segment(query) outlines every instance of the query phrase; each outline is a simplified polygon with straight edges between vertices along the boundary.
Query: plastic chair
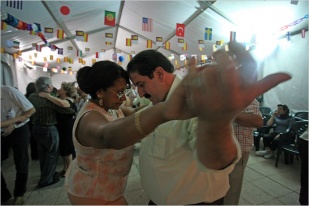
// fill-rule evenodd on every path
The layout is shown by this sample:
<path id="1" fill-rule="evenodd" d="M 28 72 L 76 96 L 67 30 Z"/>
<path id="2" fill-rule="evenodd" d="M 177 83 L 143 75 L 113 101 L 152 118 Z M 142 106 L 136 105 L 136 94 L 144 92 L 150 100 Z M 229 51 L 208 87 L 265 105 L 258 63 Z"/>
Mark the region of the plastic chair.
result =
<path id="1" fill-rule="evenodd" d="M 270 114 L 262 114 L 263 123 L 263 127 L 259 128 L 257 128 L 254 132 L 253 137 L 254 135 L 254 145 L 256 149 L 256 151 L 259 151 L 260 142 L 260 138 L 264 136 L 266 134 L 268 134 L 273 127 L 274 126 L 267 126 L 267 124 L 268 120 L 272 117 L 271 116 Z"/>
<path id="2" fill-rule="evenodd" d="M 301 121 L 308 120 L 308 111 L 304 111 L 300 112 L 296 112 L 294 115 L 295 120 L 297 121 Z"/>
<path id="3" fill-rule="evenodd" d="M 308 121 L 298 121 L 290 128 L 288 128 L 286 133 L 284 133 L 280 134 L 279 144 L 278 146 L 276 158 L 275 167 L 278 167 L 278 164 L 281 152 L 283 151 L 284 153 L 285 164 L 292 164 L 293 162 L 294 155 L 299 156 L 298 144 L 298 140 L 301 135 L 308 129 Z"/>
<path id="4" fill-rule="evenodd" d="M 259 109 L 262 114 L 271 114 L 271 108 L 267 107 L 260 107 Z"/>

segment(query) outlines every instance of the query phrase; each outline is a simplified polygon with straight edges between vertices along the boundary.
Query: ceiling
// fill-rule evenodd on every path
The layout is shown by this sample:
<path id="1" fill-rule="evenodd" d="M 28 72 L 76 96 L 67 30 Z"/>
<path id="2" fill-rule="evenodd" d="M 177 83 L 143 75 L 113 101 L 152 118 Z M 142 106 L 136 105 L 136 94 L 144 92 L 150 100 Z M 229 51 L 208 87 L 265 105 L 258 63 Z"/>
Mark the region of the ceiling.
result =
<path id="1" fill-rule="evenodd" d="M 46 61 L 49 68 L 56 68 L 71 67 L 75 71 L 86 65 L 92 65 L 93 61 L 106 60 L 112 60 L 112 55 L 116 53 L 118 57 L 123 56 L 122 66 L 125 68 L 129 60 L 129 55 L 147 49 L 147 39 L 152 41 L 152 48 L 157 50 L 168 56 L 174 55 L 173 64 L 177 67 L 182 66 L 186 63 L 180 60 L 180 54 L 192 55 L 196 54 L 200 60 L 201 55 L 211 55 L 216 41 L 221 41 L 221 47 L 230 41 L 230 31 L 236 31 L 236 41 L 243 42 L 250 46 L 255 44 L 267 35 L 276 38 L 285 37 L 287 33 L 298 34 L 303 29 L 308 30 L 308 0 L 291 1 L 287 0 L 282 1 L 274 0 L 255 1 L 251 0 L 241 1 L 226 0 L 208 1 L 135 1 L 131 0 L 125 1 L 116 0 L 110 1 L 17 1 L 22 3 L 22 9 L 10 5 L 10 1 L 1 1 L 1 18 L 4 19 L 6 13 L 25 23 L 30 24 L 39 23 L 42 31 L 44 36 L 44 27 L 53 28 L 53 37 L 45 39 L 49 45 L 54 45 L 59 48 L 63 48 L 63 54 L 59 55 L 58 50 L 52 51 L 38 35 L 30 35 L 29 31 L 17 29 L 7 24 L 6 30 L 1 30 L 1 45 L 5 53 L 14 54 L 19 52 L 20 56 L 19 60 L 31 63 L 38 66 L 43 66 Z M 105 10 L 116 12 L 116 26 L 111 26 L 104 25 Z M 153 32 L 142 31 L 142 17 L 152 18 L 153 22 Z M 88 33 L 88 42 L 76 41 L 76 30 Z M 184 37 L 175 36 L 177 23 L 185 24 L 185 33 Z M 133 35 L 138 35 L 138 43 L 127 46 L 125 40 Z M 156 37 L 162 37 L 163 43 L 170 42 L 170 50 L 156 44 Z M 212 28 L 212 40 L 205 40 L 205 27 Z M 106 45 L 105 33 L 113 33 L 112 45 Z M 20 42 L 19 49 L 15 49 L 8 44 L 12 41 Z M 186 51 L 178 43 L 178 38 L 182 38 L 187 45 Z M 57 39 L 57 30 L 64 30 L 64 39 Z M 33 43 L 43 46 L 41 52 L 36 51 L 32 46 Z M 64 15 L 60 9 L 65 7 L 69 8 L 69 14 Z M 198 41 L 204 39 L 204 48 L 199 49 Z M 74 62 L 64 62 L 64 57 L 68 57 Z M 100 57 L 96 58 L 96 52 L 100 52 L 105 50 Z M 82 50 L 82 57 L 77 56 L 77 50 Z M 58 57 L 61 63 L 56 62 Z M 86 52 L 86 48 L 91 51 Z M 78 58 L 82 58 L 81 63 Z"/>

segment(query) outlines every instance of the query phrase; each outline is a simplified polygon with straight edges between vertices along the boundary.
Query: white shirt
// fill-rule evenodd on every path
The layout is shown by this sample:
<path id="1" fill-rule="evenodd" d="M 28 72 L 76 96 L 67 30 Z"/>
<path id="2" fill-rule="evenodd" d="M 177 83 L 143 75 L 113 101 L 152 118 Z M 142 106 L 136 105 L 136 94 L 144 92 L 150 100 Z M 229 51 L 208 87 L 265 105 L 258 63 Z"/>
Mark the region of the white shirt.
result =
<path id="1" fill-rule="evenodd" d="M 193 118 L 188 120 L 175 120 L 159 125 L 153 132 L 143 139 L 139 155 L 140 159 L 141 180 L 144 189 L 152 201 L 158 204 L 192 204 L 202 202 L 212 202 L 225 196 L 229 188 L 229 178 L 228 174 L 233 170 L 234 166 L 241 156 L 241 149 L 234 136 L 237 147 L 237 157 L 231 165 L 222 170 L 212 170 L 205 167 L 199 161 L 196 154 L 197 122 L 197 118 Z M 180 83 L 181 79 L 176 77 L 169 92 L 167 99 L 171 94 Z"/>
<path id="2" fill-rule="evenodd" d="M 20 91 L 13 87 L 1 85 L 1 121 L 3 121 L 14 118 L 21 115 L 22 113 L 27 111 L 34 107 L 31 103 Z"/>

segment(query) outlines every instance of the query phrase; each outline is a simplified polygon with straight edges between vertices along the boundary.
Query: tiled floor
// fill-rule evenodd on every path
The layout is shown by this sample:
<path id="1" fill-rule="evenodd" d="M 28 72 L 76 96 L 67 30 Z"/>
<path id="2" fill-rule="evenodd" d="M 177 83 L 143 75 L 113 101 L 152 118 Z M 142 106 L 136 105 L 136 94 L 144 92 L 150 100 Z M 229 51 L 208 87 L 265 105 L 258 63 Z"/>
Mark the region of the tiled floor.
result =
<path id="1" fill-rule="evenodd" d="M 300 187 L 300 160 L 294 160 L 294 165 L 285 165 L 282 158 L 281 158 L 277 169 L 275 166 L 275 159 L 263 159 L 265 158 L 255 156 L 254 151 L 252 151 L 245 173 L 245 177 L 240 202 L 241 205 L 299 205 L 298 199 Z M 70 205 L 66 191 L 63 186 L 64 182 L 63 178 L 56 184 L 40 189 L 35 189 L 36 186 L 39 179 L 39 165 L 38 161 L 30 161 L 30 168 L 28 184 L 28 190 L 25 196 L 25 205 Z M 136 150 L 133 163 L 129 177 L 128 184 L 126 190 L 125 195 L 130 205 L 147 205 L 149 200 L 141 185 L 139 176 L 138 163 L 138 150 Z M 15 174 L 15 170 L 12 157 L 4 162 L 2 169 L 4 175 L 7 181 L 10 191 L 13 191 L 13 187 Z M 62 170 L 62 165 L 61 158 L 59 158 L 58 171 Z"/>

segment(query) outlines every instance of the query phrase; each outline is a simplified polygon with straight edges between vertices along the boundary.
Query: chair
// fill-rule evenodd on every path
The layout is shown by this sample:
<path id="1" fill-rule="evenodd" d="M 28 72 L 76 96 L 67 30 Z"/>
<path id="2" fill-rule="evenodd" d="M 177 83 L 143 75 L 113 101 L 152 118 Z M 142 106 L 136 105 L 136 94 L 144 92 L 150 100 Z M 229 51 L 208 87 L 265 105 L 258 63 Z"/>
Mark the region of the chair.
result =
<path id="1" fill-rule="evenodd" d="M 254 145 L 256 149 L 256 151 L 259 151 L 260 139 L 260 138 L 264 136 L 264 135 L 269 133 L 271 128 L 274 128 L 271 126 L 267 126 L 267 124 L 268 120 L 272 117 L 271 116 L 270 114 L 262 114 L 263 124 L 264 125 L 260 128 L 257 128 L 254 132 L 253 137 L 254 135 Z"/>
<path id="2" fill-rule="evenodd" d="M 278 164 L 281 152 L 285 152 L 284 153 L 285 164 L 292 164 L 293 162 L 294 155 L 299 156 L 298 144 L 298 140 L 301 135 L 308 129 L 308 120 L 306 121 L 297 121 L 292 127 L 287 129 L 286 133 L 284 133 L 280 134 L 279 139 L 279 143 L 277 151 L 275 166 L 276 167 L 278 167 Z"/>
<path id="3" fill-rule="evenodd" d="M 271 114 L 271 108 L 267 107 L 260 107 L 259 109 L 262 114 Z"/>
<path id="4" fill-rule="evenodd" d="M 308 111 L 303 111 L 301 112 L 296 112 L 294 115 L 295 120 L 298 121 L 308 120 Z"/>

